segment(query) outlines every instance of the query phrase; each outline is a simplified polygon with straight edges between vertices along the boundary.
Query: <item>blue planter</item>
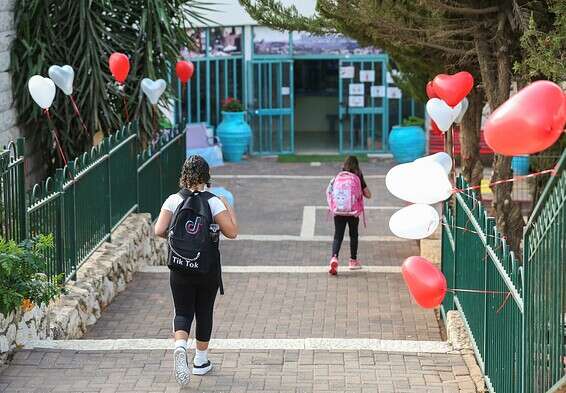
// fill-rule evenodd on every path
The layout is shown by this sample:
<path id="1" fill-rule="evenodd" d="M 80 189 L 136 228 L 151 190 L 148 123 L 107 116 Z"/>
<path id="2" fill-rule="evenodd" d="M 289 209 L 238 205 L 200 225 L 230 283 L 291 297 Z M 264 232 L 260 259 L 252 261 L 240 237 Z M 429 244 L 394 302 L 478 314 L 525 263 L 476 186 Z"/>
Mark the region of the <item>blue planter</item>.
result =
<path id="1" fill-rule="evenodd" d="M 251 127 L 245 122 L 244 117 L 245 112 L 222 112 L 223 118 L 222 122 L 217 126 L 217 134 L 222 144 L 222 150 L 225 161 L 236 162 L 241 161 L 243 155 L 246 151 L 249 145 L 251 137 Z"/>
<path id="2" fill-rule="evenodd" d="M 388 143 L 395 160 L 399 163 L 405 163 L 413 161 L 425 154 L 426 140 L 425 134 L 422 128 L 417 126 L 394 126 L 389 136 Z"/>
<path id="3" fill-rule="evenodd" d="M 529 157 L 527 156 L 516 156 L 512 158 L 511 166 L 513 171 L 515 175 L 520 175 L 518 176 L 527 175 L 529 172 Z"/>

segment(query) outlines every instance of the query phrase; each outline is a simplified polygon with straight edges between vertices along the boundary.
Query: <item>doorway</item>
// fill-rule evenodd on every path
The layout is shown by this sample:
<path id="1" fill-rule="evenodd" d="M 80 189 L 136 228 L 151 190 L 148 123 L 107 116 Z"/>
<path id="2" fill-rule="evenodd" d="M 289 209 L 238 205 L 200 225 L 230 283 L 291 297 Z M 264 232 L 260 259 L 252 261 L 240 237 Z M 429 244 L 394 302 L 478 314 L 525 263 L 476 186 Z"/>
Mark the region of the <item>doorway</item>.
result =
<path id="1" fill-rule="evenodd" d="M 338 82 L 338 70 L 339 64 L 338 60 L 295 60 L 294 64 L 295 100 L 294 106 L 295 120 L 295 150 L 297 154 L 336 154 L 339 149 L 339 122 L 338 109 L 339 105 Z"/>

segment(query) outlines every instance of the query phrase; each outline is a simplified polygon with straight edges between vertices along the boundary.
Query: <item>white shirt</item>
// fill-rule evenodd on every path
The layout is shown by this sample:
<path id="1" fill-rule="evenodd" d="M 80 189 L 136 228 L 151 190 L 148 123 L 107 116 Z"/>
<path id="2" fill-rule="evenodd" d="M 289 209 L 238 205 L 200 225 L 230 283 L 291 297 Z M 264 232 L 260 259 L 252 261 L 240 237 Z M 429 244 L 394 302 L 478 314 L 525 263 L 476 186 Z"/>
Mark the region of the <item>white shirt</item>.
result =
<path id="1" fill-rule="evenodd" d="M 183 202 L 183 198 L 177 193 L 169 196 L 163 204 L 162 209 L 174 213 L 179 205 Z M 208 201 L 212 214 L 213 219 L 217 215 L 226 210 L 227 210 L 225 204 L 216 196 L 209 199 Z"/>

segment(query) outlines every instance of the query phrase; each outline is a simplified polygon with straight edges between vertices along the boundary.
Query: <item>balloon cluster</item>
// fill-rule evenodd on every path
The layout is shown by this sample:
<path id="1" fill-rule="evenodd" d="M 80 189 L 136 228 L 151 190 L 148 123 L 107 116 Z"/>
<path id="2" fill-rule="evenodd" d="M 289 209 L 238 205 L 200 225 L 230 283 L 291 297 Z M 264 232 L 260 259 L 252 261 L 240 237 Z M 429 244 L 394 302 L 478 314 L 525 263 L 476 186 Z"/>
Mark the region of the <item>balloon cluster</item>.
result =
<path id="1" fill-rule="evenodd" d="M 443 151 L 435 154 L 417 159 L 411 163 L 396 165 L 386 175 L 386 186 L 390 193 L 399 198 L 412 204 L 399 210 L 392 215 L 389 221 L 389 226 L 392 233 L 401 238 L 408 239 L 423 239 L 433 234 L 440 224 L 440 218 L 436 209 L 431 205 L 448 199 L 453 192 L 453 188 L 448 176 L 452 169 L 452 157 Z M 426 259 L 419 256 L 411 256 L 402 264 L 402 271 L 404 279 L 412 296 L 419 305 L 425 308 L 435 308 L 442 302 L 446 292 L 446 279 L 440 270 Z"/>
<path id="2" fill-rule="evenodd" d="M 496 153 L 510 156 L 536 153 L 546 149 L 555 143 L 563 133 L 566 122 L 566 96 L 559 86 L 549 81 L 535 81 L 510 98 L 492 113 L 484 127 L 484 134 L 486 142 Z M 411 163 L 399 165 L 391 169 L 386 177 L 386 185 L 389 191 L 397 197 L 413 204 L 398 211 L 392 215 L 389 224 L 391 231 L 398 237 L 409 239 L 422 239 L 431 235 L 440 223 L 438 212 L 430 205 L 448 198 L 452 192 L 448 174 L 451 170 L 452 159 L 447 153 L 438 153 L 431 156 L 418 159 Z M 466 97 L 473 87 L 473 78 L 468 72 L 460 72 L 454 75 L 439 75 L 426 85 L 426 93 L 430 99 L 426 105 L 427 112 L 433 121 L 433 127 L 445 132 L 451 128 L 452 124 L 461 122 L 468 105 Z M 446 279 L 442 272 L 428 260 L 419 256 L 411 256 L 404 261 L 402 267 L 403 277 L 412 296 L 421 307 L 432 308 L 439 306 L 443 300 L 448 289 Z"/>
<path id="3" fill-rule="evenodd" d="M 60 66 L 54 65 L 49 68 L 49 79 L 40 75 L 35 75 L 30 78 L 28 82 L 28 88 L 33 100 L 44 110 L 48 110 L 51 106 L 54 100 L 56 92 L 56 87 L 62 90 L 65 95 L 72 97 L 73 90 L 74 72 L 73 68 L 69 65 Z M 119 85 L 124 85 L 130 71 L 130 62 L 128 56 L 122 53 L 114 52 L 109 56 L 109 68 L 114 78 Z M 144 78 L 141 83 L 141 89 L 152 105 L 156 105 L 166 88 L 166 83 L 162 78 L 155 81 L 148 78 Z M 187 83 L 192 77 L 194 70 L 194 65 L 188 61 L 179 61 L 176 65 L 176 72 L 177 76 L 182 83 Z"/>
<path id="4" fill-rule="evenodd" d="M 454 123 L 461 123 L 469 104 L 466 97 L 472 89 L 474 84 L 473 76 L 469 72 L 463 71 L 453 75 L 441 74 L 438 75 L 426 85 L 426 92 L 429 99 L 426 105 L 426 110 L 433 121 L 433 128 L 437 128 L 443 132 L 447 132 Z"/>

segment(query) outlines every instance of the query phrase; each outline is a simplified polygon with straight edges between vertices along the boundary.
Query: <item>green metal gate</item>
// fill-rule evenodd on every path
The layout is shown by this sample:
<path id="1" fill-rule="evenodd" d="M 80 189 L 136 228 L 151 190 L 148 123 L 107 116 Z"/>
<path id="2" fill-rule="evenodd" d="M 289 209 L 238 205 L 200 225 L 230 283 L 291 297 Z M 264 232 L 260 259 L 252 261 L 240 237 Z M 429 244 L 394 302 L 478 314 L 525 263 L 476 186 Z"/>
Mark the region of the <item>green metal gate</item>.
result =
<path id="1" fill-rule="evenodd" d="M 389 127 L 387 81 L 387 56 L 382 55 L 369 58 L 351 59 L 340 59 L 339 96 L 339 149 L 341 153 L 347 152 L 351 153 L 360 152 L 378 152 L 387 150 L 387 136 Z"/>
<path id="2" fill-rule="evenodd" d="M 252 147 L 252 152 L 256 154 L 288 154 L 294 152 L 294 125 L 293 60 L 254 60 L 249 63 L 248 70 L 248 111 L 250 124 L 253 130 Z"/>

